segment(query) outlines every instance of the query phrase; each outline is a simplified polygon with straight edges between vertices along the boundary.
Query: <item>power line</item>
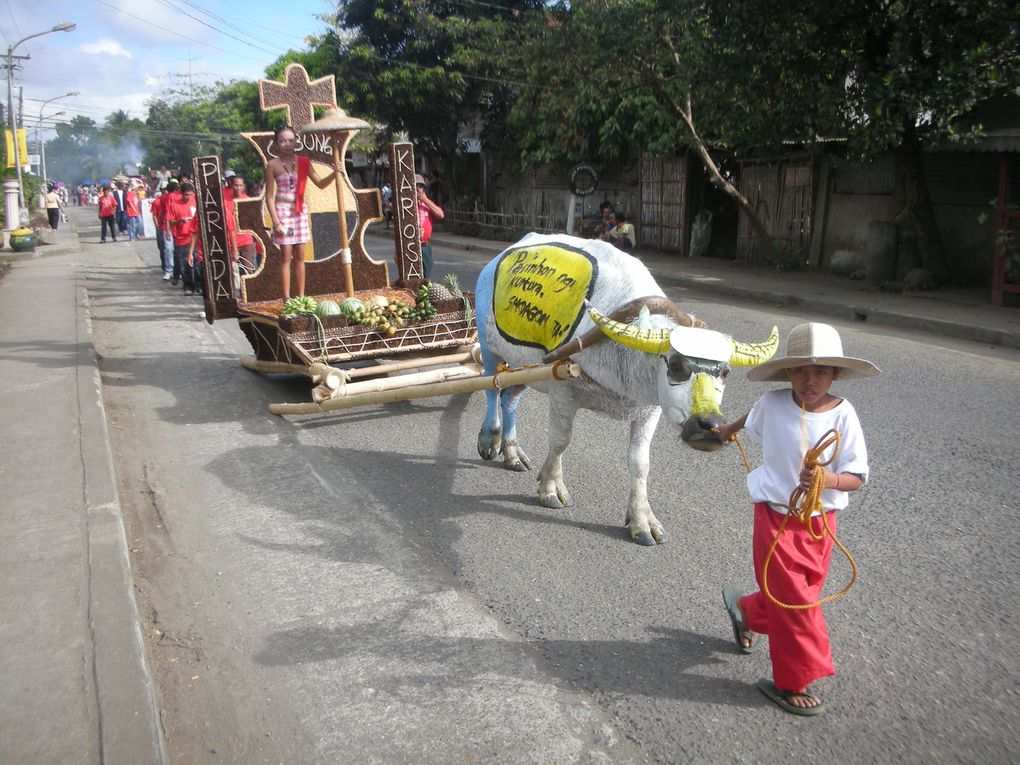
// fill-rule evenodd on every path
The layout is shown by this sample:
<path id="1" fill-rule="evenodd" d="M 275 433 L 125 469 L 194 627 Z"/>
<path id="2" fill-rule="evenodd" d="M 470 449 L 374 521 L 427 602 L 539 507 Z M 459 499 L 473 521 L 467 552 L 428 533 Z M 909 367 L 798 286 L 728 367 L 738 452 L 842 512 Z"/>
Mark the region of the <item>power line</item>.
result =
<path id="1" fill-rule="evenodd" d="M 260 59 L 234 52 L 206 42 L 188 36 L 176 31 L 155 24 L 148 20 L 113 5 L 105 0 L 96 0 L 100 3 L 109 7 L 114 10 L 131 17 L 161 31 L 168 32 L 189 41 L 211 48 L 238 58 L 244 58 L 264 64 L 264 59 Z"/>
<path id="2" fill-rule="evenodd" d="M 157 0 L 162 4 L 176 11 L 221 34 L 251 47 L 254 47 L 272 55 L 278 55 L 284 51 L 280 50 L 279 53 L 261 46 L 252 43 L 216 27 L 208 23 L 194 15 L 189 13 L 169 0 Z"/>
<path id="3" fill-rule="evenodd" d="M 215 14 L 210 11 L 203 8 L 190 0 L 181 0 L 187 5 L 213 19 L 240 33 L 245 35 L 256 41 L 269 45 L 274 45 L 274 42 L 256 36 L 246 29 L 235 24 L 229 20 Z"/>

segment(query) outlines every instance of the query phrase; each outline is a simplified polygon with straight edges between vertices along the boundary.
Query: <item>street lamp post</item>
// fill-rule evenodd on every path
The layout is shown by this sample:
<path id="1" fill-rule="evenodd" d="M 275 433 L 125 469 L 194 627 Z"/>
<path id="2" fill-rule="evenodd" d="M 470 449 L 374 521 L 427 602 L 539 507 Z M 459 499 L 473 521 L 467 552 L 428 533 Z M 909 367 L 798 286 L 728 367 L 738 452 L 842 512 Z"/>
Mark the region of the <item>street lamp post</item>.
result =
<path id="1" fill-rule="evenodd" d="M 42 126 L 43 116 L 40 110 L 40 117 L 37 123 L 37 140 L 39 145 L 40 157 L 41 157 L 40 168 L 44 191 L 47 183 L 45 156 L 45 142 L 42 138 Z M 65 109 L 48 116 L 50 119 L 66 114 Z"/>
<path id="2" fill-rule="evenodd" d="M 40 108 L 39 115 L 39 126 L 37 134 L 39 138 L 41 161 L 41 173 L 44 186 L 47 179 L 45 161 L 45 143 L 42 139 L 41 124 L 43 119 L 43 110 L 49 103 L 63 98 L 80 96 L 79 91 L 72 91 L 65 94 L 51 98 L 43 102 Z M 61 111 L 51 116 L 56 117 L 67 112 Z"/>
<path id="3" fill-rule="evenodd" d="M 30 35 L 19 40 L 8 48 L 6 57 L 8 94 L 8 119 L 11 127 L 13 142 L 15 164 L 17 169 L 18 185 L 18 195 L 19 211 L 24 208 L 24 195 L 22 169 L 22 161 L 18 139 L 16 120 L 14 116 L 13 85 L 13 53 L 18 46 L 30 39 L 54 32 L 62 31 L 69 32 L 76 28 L 76 24 L 72 22 L 63 22 L 48 30 Z M 12 221 L 8 221 L 8 227 L 15 228 Z"/>

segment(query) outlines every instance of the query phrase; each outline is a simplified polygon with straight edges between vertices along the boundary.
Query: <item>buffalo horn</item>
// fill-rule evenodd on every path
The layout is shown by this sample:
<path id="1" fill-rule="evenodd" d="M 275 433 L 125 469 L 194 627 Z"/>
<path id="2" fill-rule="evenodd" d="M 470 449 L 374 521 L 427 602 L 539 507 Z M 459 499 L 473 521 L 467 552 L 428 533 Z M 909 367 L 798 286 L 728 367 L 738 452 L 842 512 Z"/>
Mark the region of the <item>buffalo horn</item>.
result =
<path id="1" fill-rule="evenodd" d="M 589 303 L 589 314 L 597 327 L 611 339 L 619 344 L 630 348 L 648 353 L 659 354 L 665 353 L 670 347 L 670 329 L 642 329 L 635 324 L 616 321 L 601 314 Z"/>
<path id="2" fill-rule="evenodd" d="M 731 340 L 733 347 L 733 352 L 729 361 L 732 366 L 745 367 L 757 366 L 773 357 L 778 349 L 779 345 L 778 327 L 773 326 L 770 336 L 764 343 L 747 343 Z"/>
<path id="3" fill-rule="evenodd" d="M 707 325 L 692 314 L 681 311 L 675 304 L 666 297 L 653 295 L 633 299 L 615 309 L 608 317 L 616 322 L 629 322 L 635 318 L 642 307 L 647 307 L 651 313 L 667 315 L 679 325 L 706 329 Z M 608 336 L 597 326 L 580 336 L 576 337 L 547 354 L 543 358 L 543 363 L 550 363 L 570 356 L 603 340 Z"/>

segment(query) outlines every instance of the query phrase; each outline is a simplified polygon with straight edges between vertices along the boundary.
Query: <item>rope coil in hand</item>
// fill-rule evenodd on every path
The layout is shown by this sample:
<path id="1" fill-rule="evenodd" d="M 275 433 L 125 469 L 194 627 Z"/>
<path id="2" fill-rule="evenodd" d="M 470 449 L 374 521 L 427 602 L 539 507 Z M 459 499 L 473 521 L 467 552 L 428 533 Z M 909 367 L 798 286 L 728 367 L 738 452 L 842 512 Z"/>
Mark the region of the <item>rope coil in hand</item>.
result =
<path id="1" fill-rule="evenodd" d="M 844 596 L 855 584 L 858 572 L 856 564 L 851 554 L 833 533 L 827 522 L 827 516 L 821 503 L 821 494 L 825 487 L 825 467 L 833 462 L 838 455 L 840 446 L 840 433 L 833 428 L 820 437 L 814 446 L 805 453 L 803 466 L 812 472 L 812 476 L 807 489 L 797 486 L 791 494 L 787 505 L 777 505 L 787 510 L 763 563 L 762 572 L 762 592 L 772 603 L 782 608 L 792 610 L 808 610 L 834 601 Z M 813 539 L 820 542 L 826 533 L 847 559 L 851 567 L 851 580 L 840 592 L 831 594 L 809 604 L 786 604 L 774 597 L 768 588 L 767 575 L 769 563 L 781 537 L 791 517 L 807 526 L 808 532 Z M 811 524 L 811 518 L 814 512 L 820 512 L 824 531 L 816 533 Z M 746 468 L 750 473 L 750 465 L 740 440 L 734 434 L 733 439 L 737 444 Z M 821 457 L 830 446 L 834 446 L 832 455 L 824 462 Z"/>

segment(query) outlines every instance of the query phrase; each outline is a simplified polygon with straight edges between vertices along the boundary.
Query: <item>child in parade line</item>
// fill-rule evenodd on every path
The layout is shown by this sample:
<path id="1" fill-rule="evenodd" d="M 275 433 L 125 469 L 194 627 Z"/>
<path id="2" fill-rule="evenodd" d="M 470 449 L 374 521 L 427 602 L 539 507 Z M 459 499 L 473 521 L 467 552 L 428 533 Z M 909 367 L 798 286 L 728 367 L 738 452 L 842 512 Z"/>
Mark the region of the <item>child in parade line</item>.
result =
<path id="1" fill-rule="evenodd" d="M 186 267 L 191 270 L 192 276 L 192 285 L 191 294 L 195 294 L 196 290 L 204 296 L 205 295 L 204 276 L 204 259 L 201 240 L 201 232 L 199 226 L 195 225 L 193 230 L 191 240 L 186 258 Z"/>
<path id="2" fill-rule="evenodd" d="M 838 456 L 825 468 L 825 488 L 819 497 L 830 529 L 836 534 L 836 512 L 847 507 L 850 493 L 866 483 L 869 471 L 867 450 L 858 416 L 849 401 L 828 393 L 833 381 L 880 374 L 878 368 L 866 360 L 844 356 L 840 336 L 832 326 L 816 323 L 796 325 L 787 338 L 786 355 L 749 370 L 748 378 L 755 381 L 789 381 L 791 387 L 766 392 L 745 416 L 718 429 L 723 441 L 732 440 L 745 426 L 751 439 L 762 444 L 763 464 L 748 475 L 746 482 L 754 504 L 753 557 L 759 591 L 745 595 L 736 587 L 724 587 L 723 596 L 738 650 L 748 655 L 758 649 L 761 635 L 768 635 L 773 680 L 760 680 L 757 688 L 785 711 L 800 715 L 819 715 L 825 710 L 822 701 L 809 690 L 810 682 L 835 674 L 827 630 L 821 606 L 800 611 L 779 607 L 763 594 L 762 566 L 783 520 L 791 492 L 797 485 L 806 490 L 811 482 L 811 471 L 803 468 L 804 454 L 831 428 L 841 433 Z M 816 541 L 806 524 L 794 521 L 784 529 L 768 566 L 768 591 L 785 604 L 806 604 L 818 601 L 827 573 L 834 540 L 826 533 Z M 818 512 L 809 520 L 816 536 L 824 531 Z"/>
<path id="3" fill-rule="evenodd" d="M 174 199 L 172 194 L 165 215 L 172 233 L 174 258 L 174 273 L 172 282 L 175 286 L 179 278 L 183 279 L 183 290 L 195 294 L 197 288 L 196 267 L 190 256 L 194 235 L 198 229 L 197 212 L 197 205 L 194 195 L 194 186 L 189 182 L 181 183 L 179 199 Z"/>
<path id="4" fill-rule="evenodd" d="M 144 235 L 144 231 L 142 226 L 141 209 L 141 200 L 139 197 L 135 182 L 133 180 L 125 197 L 125 211 L 127 222 L 127 229 L 130 240 L 142 239 Z"/>
<path id="5" fill-rule="evenodd" d="M 230 189 L 229 202 L 225 190 L 224 195 L 224 216 L 227 235 L 229 256 L 232 265 L 235 293 L 240 294 L 241 275 L 251 275 L 257 270 L 259 261 L 256 249 L 254 236 L 251 232 L 238 231 L 234 201 L 248 198 L 244 176 L 234 175 L 229 178 Z"/>
<path id="6" fill-rule="evenodd" d="M 109 186 L 104 186 L 102 195 L 98 201 L 98 213 L 101 224 L 101 242 L 106 243 L 106 233 L 108 228 L 113 242 L 117 242 L 116 233 L 116 221 L 117 203 L 112 191 Z"/>
<path id="7" fill-rule="evenodd" d="M 266 199 L 274 200 L 268 206 L 273 225 L 273 240 L 282 250 L 281 282 L 284 301 L 291 297 L 291 273 L 293 269 L 296 296 L 303 296 L 305 285 L 304 245 L 311 240 L 309 221 L 304 205 L 304 195 L 307 178 L 321 189 L 326 188 L 336 175 L 335 170 L 324 178 L 320 178 L 308 157 L 295 155 L 297 141 L 294 129 L 287 125 L 276 130 L 274 141 L 278 156 L 270 161 L 266 168 Z"/>

